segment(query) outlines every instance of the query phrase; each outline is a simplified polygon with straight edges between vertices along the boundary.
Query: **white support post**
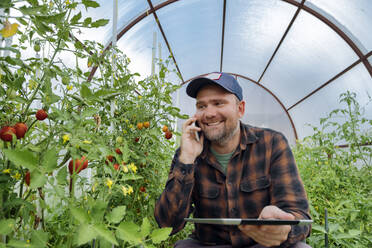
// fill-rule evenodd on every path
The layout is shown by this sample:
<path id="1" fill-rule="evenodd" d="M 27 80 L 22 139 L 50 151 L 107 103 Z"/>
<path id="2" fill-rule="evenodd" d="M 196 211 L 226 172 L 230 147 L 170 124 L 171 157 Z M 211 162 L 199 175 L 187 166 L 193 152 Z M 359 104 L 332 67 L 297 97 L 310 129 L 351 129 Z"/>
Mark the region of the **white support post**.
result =
<path id="1" fill-rule="evenodd" d="M 152 53 L 152 57 L 151 72 L 151 76 L 154 76 L 155 72 L 155 65 L 156 55 L 156 51 L 157 35 L 155 31 L 153 33 L 153 40 Z"/>
<path id="2" fill-rule="evenodd" d="M 118 9 L 118 2 L 117 0 L 113 0 L 113 17 L 112 36 L 112 68 L 111 87 L 115 86 L 114 85 L 114 83 L 116 72 L 116 54 L 114 49 L 116 49 L 117 37 L 117 29 Z M 113 122 L 115 111 L 115 99 L 111 100 L 110 114 L 112 119 L 111 122 L 110 127 L 110 131 L 114 131 L 114 122 Z"/>

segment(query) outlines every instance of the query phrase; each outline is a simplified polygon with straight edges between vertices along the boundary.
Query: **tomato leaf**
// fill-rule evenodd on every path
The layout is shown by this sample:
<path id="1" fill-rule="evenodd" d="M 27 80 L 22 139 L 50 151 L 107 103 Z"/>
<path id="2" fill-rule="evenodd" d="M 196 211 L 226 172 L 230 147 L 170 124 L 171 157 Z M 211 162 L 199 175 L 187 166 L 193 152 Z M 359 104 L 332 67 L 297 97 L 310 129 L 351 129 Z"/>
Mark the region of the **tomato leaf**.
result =
<path id="1" fill-rule="evenodd" d="M 70 209 L 72 216 L 82 224 L 91 222 L 90 221 L 90 218 L 88 214 L 85 209 L 72 207 Z"/>
<path id="2" fill-rule="evenodd" d="M 126 212 L 126 206 L 117 206 L 119 207 L 115 207 L 106 217 L 107 220 L 112 223 L 119 223 L 123 218 Z"/>
<path id="3" fill-rule="evenodd" d="M 5 155 L 10 161 L 19 166 L 21 166 L 27 168 L 31 170 L 36 169 L 38 164 L 38 160 L 34 153 L 31 152 L 27 150 L 22 150 L 16 149 L 12 150 L 8 149 L 3 150 L 3 151 Z"/>
<path id="4" fill-rule="evenodd" d="M 55 147 L 54 147 L 47 150 L 42 158 L 42 165 L 45 172 L 50 172 L 54 170 L 57 166 L 57 161 L 58 155 Z"/>
<path id="5" fill-rule="evenodd" d="M 96 2 L 91 0 L 82 0 L 82 2 L 86 8 L 87 9 L 89 7 L 95 8 L 100 7 L 99 3 Z"/>
<path id="6" fill-rule="evenodd" d="M 47 247 L 48 235 L 48 233 L 47 233 L 42 230 L 33 230 L 31 238 L 31 242 L 33 246 L 34 245 L 38 247 Z"/>
<path id="7" fill-rule="evenodd" d="M 7 235 L 12 232 L 15 224 L 15 220 L 13 219 L 2 219 L 4 220 L 0 220 L 0 234 L 5 235 Z"/>
<path id="8" fill-rule="evenodd" d="M 93 227 L 93 228 L 98 235 L 102 237 L 106 240 L 110 242 L 111 244 L 118 245 L 118 243 L 113 233 L 109 230 L 102 224 L 95 224 Z"/>
<path id="9" fill-rule="evenodd" d="M 109 19 L 100 19 L 96 21 L 92 23 L 91 22 L 91 27 L 96 28 L 102 26 L 104 26 L 109 23 Z"/>
<path id="10" fill-rule="evenodd" d="M 75 236 L 75 243 L 79 246 L 88 242 L 95 238 L 96 238 L 97 234 L 96 234 L 95 230 L 92 225 L 88 224 L 81 224 L 77 230 L 78 230 Z"/>
<path id="11" fill-rule="evenodd" d="M 133 244 L 137 244 L 141 243 L 141 236 L 139 230 L 139 226 L 134 223 L 130 222 L 122 222 L 117 229 L 116 234 L 118 238 L 122 240 L 127 241 Z"/>
<path id="12" fill-rule="evenodd" d="M 47 177 L 44 173 L 37 170 L 32 170 L 30 174 L 30 188 L 34 189 L 40 187 L 42 187 L 47 181 Z"/>
<path id="13" fill-rule="evenodd" d="M 156 229 L 152 232 L 151 237 L 153 243 L 157 244 L 167 239 L 172 230 L 173 229 L 168 227 L 166 228 Z"/>
<path id="14" fill-rule="evenodd" d="M 143 220 L 141 227 L 141 235 L 143 239 L 147 237 L 150 233 L 151 229 L 151 225 L 147 217 L 146 216 Z"/>
<path id="15" fill-rule="evenodd" d="M 79 13 L 72 17 L 70 21 L 71 26 L 72 25 L 77 24 L 80 19 L 82 16 L 81 12 L 79 12 Z"/>

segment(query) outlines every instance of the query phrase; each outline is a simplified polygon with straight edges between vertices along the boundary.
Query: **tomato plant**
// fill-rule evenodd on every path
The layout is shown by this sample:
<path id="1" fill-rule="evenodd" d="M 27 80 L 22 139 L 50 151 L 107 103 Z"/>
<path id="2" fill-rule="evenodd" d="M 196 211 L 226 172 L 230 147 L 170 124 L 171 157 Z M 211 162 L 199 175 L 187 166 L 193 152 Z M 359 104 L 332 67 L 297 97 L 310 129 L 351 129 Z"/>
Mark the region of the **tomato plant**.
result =
<path id="1" fill-rule="evenodd" d="M 174 139 L 163 139 L 162 125 L 172 125 L 174 117 L 184 118 L 172 104 L 171 93 L 179 88 L 166 80 L 165 75 L 172 72 L 168 70 L 167 61 L 159 64 L 161 70 L 158 75 L 139 80 L 139 75 L 128 70 L 129 59 L 115 47 L 104 51 L 104 45 L 91 41 L 80 41 L 72 34 L 82 28 L 95 28 L 109 23 L 104 19 L 94 20 L 90 17 L 83 18 L 79 8 L 94 8 L 100 5 L 94 1 L 43 1 L 39 0 L 19 1 L 1 1 L 0 7 L 5 9 L 6 16 L 1 33 L 3 38 L 11 37 L 14 42 L 11 47 L 4 47 L 8 55 L 0 58 L 0 134 L 1 140 L 0 165 L 0 248 L 4 244 L 11 247 L 77 247 L 94 243 L 103 247 L 113 245 L 142 245 L 153 247 L 168 238 L 170 230 L 157 228 L 153 216 L 153 207 L 156 199 L 160 193 L 159 180 L 165 178 L 175 147 Z M 22 57 L 27 47 L 34 47 L 34 56 Z M 62 55 L 71 59 L 75 64 L 67 64 L 58 59 Z M 90 69 L 97 66 L 99 72 L 90 78 Z M 17 17 L 9 14 L 12 9 L 17 9 L 21 15 Z M 112 71 L 112 59 L 115 52 L 116 71 Z"/>
<path id="2" fill-rule="evenodd" d="M 372 183 L 371 167 L 372 163 L 372 137 L 371 133 L 372 121 L 364 117 L 363 110 L 357 102 L 355 93 L 346 92 L 340 95 L 340 102 L 345 108 L 335 109 L 326 117 L 320 120 L 320 128 L 313 126 L 314 134 L 299 142 L 293 149 L 308 196 L 310 203 L 311 214 L 314 220 L 312 234 L 307 240 L 312 247 L 323 247 L 325 230 L 325 208 L 329 215 L 329 228 L 328 232 L 330 247 L 371 247 L 372 218 L 370 214 L 372 210 L 372 197 L 371 193 Z M 339 146 L 347 143 L 347 147 Z"/>

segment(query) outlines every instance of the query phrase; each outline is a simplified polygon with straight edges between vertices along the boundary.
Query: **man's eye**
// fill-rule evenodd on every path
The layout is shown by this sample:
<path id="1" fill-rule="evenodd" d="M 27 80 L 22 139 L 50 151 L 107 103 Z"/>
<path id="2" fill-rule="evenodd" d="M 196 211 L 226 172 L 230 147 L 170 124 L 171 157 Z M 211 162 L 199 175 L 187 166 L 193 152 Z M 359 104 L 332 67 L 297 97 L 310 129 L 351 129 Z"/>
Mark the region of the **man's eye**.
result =
<path id="1" fill-rule="evenodd" d="M 198 105 L 197 107 L 198 109 L 202 109 L 205 108 L 205 105 Z"/>

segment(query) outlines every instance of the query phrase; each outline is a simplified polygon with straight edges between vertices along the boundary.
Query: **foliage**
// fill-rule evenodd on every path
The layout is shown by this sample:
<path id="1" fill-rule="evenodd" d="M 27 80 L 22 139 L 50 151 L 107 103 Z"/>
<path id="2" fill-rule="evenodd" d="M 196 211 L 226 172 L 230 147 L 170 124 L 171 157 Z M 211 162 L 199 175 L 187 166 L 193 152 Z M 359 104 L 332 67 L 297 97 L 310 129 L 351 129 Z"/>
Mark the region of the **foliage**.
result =
<path id="1" fill-rule="evenodd" d="M 76 11 L 79 7 L 94 8 L 100 5 L 93 0 L 76 1 L 47 0 L 10 1 L 1 1 L 0 7 L 8 14 L 12 8 L 17 10 L 23 15 L 18 17 L 3 16 L 3 32 L 14 41 L 12 46 L 3 48 L 9 55 L 0 58 L 0 127 L 14 125 L 19 122 L 25 123 L 28 128 L 24 138 L 13 137 L 11 142 L 0 141 L 0 247 L 4 242 L 10 247 L 69 247 L 86 246 L 93 243 L 101 247 L 112 247 L 110 244 L 153 247 L 168 238 L 170 228 L 158 229 L 153 218 L 153 207 L 162 190 L 159 186 L 164 178 L 174 151 L 174 139 L 166 139 L 160 128 L 167 124 L 171 132 L 172 120 L 176 117 L 184 118 L 172 104 L 171 95 L 178 87 L 166 81 L 168 62 L 160 63 L 160 74 L 141 80 L 135 80 L 139 75 L 128 70 L 129 59 L 117 49 L 104 50 L 104 45 L 90 41 L 79 41 L 72 34 L 81 28 L 95 28 L 109 23 L 106 19 L 93 20 L 89 16 L 83 20 L 81 13 Z M 44 109 L 49 116 L 44 120 L 39 120 L 34 116 L 38 109 Z M 90 71 L 95 66 L 98 70 L 94 77 L 90 78 Z M 30 57 L 24 57 L 30 47 L 35 48 Z M 89 168 L 78 167 L 87 160 Z M 69 58 L 67 65 L 60 57 Z M 112 60 L 116 60 L 116 70 L 112 66 Z"/>
<path id="2" fill-rule="evenodd" d="M 340 103 L 344 108 L 333 110 L 327 117 L 320 120 L 321 128 L 313 127 L 314 134 L 299 142 L 293 150 L 303 179 L 310 203 L 311 214 L 315 223 L 312 228 L 312 235 L 306 240 L 314 247 L 324 247 L 325 222 L 324 213 L 327 208 L 329 216 L 329 228 L 328 232 L 330 247 L 372 247 L 372 196 L 371 192 L 372 186 L 371 168 L 372 164 L 372 135 L 371 131 L 372 121 L 365 118 L 363 110 L 357 102 L 355 93 L 346 92 L 340 95 Z M 349 145 L 344 148 L 344 144 Z"/>

